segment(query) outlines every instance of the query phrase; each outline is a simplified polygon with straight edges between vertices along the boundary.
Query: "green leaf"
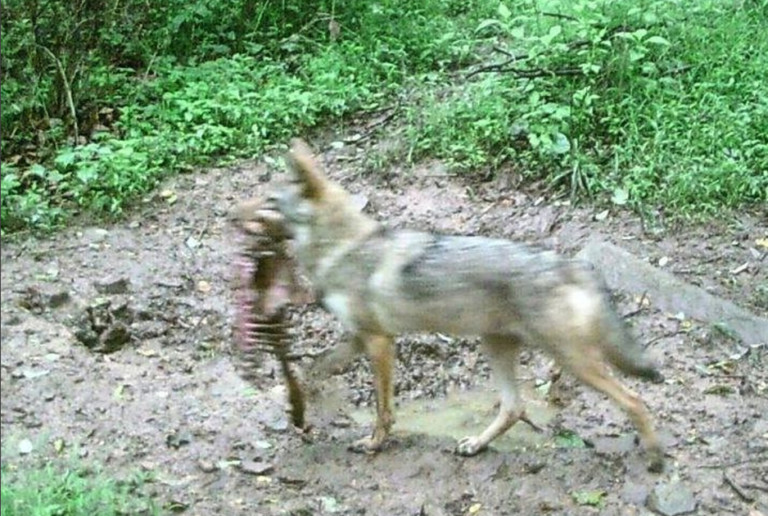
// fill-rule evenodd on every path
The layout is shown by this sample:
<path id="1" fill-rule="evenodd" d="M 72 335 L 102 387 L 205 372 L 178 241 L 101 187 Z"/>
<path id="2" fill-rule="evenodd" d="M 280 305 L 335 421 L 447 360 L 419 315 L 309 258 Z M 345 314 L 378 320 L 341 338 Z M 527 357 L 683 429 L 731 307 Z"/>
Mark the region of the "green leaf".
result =
<path id="1" fill-rule="evenodd" d="M 66 167 L 73 164 L 77 156 L 73 149 L 67 149 L 55 157 L 54 162 L 55 164 L 62 167 Z"/>
<path id="2" fill-rule="evenodd" d="M 611 197 L 611 202 L 617 205 L 625 205 L 629 198 L 629 194 L 627 190 L 623 188 L 614 188 L 612 199 Z"/>
<path id="3" fill-rule="evenodd" d="M 83 166 L 76 171 L 76 176 L 81 182 L 86 184 L 90 182 L 97 177 L 97 172 L 95 166 Z"/>
<path id="4" fill-rule="evenodd" d="M 500 3 L 498 9 L 498 13 L 501 18 L 506 20 L 510 18 L 512 14 L 510 10 L 502 3 Z"/>
<path id="5" fill-rule="evenodd" d="M 27 172 L 29 174 L 41 178 L 45 178 L 48 172 L 46 168 L 41 165 L 36 163 L 30 166 Z"/>
<path id="6" fill-rule="evenodd" d="M 600 507 L 603 503 L 603 499 L 606 495 L 606 491 L 597 490 L 592 491 L 577 491 L 572 493 L 572 497 L 579 505 L 586 506 Z"/>
<path id="7" fill-rule="evenodd" d="M 570 151 L 571 147 L 569 139 L 563 133 L 557 132 L 554 136 L 550 149 L 553 153 L 559 155 L 567 153 Z"/>
<path id="8" fill-rule="evenodd" d="M 496 26 L 501 26 L 502 24 L 498 20 L 494 19 L 486 19 L 479 23 L 476 29 L 475 28 L 475 32 L 480 32 L 485 29 L 489 27 Z"/>
<path id="9" fill-rule="evenodd" d="M 664 38 L 660 36 L 651 36 L 645 41 L 648 43 L 667 46 L 670 46 L 670 42 Z"/>
<path id="10" fill-rule="evenodd" d="M 555 436 L 555 442 L 558 447 L 569 448 L 585 448 L 586 444 L 576 433 L 570 430 L 564 430 Z"/>
<path id="11" fill-rule="evenodd" d="M 49 173 L 47 178 L 50 183 L 55 184 L 56 184 L 65 179 L 65 176 L 62 174 L 57 170 L 53 169 Z"/>
<path id="12" fill-rule="evenodd" d="M 4 172 L 0 181 L 2 188 L 3 195 L 9 194 L 21 184 L 18 177 L 15 173 L 8 172 Z"/>

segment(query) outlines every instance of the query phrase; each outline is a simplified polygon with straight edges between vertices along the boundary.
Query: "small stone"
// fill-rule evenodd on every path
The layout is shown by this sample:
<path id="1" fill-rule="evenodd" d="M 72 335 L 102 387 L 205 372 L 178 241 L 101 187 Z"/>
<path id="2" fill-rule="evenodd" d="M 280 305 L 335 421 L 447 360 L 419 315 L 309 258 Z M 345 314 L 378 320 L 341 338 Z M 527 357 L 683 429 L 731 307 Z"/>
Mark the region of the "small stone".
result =
<path id="1" fill-rule="evenodd" d="M 99 294 L 117 295 L 115 294 L 124 294 L 128 292 L 130 283 L 127 278 L 121 277 L 123 278 L 109 278 L 98 281 L 93 284 Z"/>
<path id="2" fill-rule="evenodd" d="M 692 492 L 684 485 L 678 481 L 673 481 L 655 486 L 648 498 L 647 503 L 648 508 L 659 514 L 666 516 L 673 516 L 691 513 L 695 511 L 697 504 Z"/>
<path id="3" fill-rule="evenodd" d="M 19 454 L 26 455 L 33 451 L 34 447 L 32 443 L 29 439 L 24 439 L 19 442 L 18 447 Z"/>
<path id="4" fill-rule="evenodd" d="M 259 461 L 245 460 L 240 463 L 239 468 L 242 472 L 249 474 L 261 476 L 268 475 L 274 470 L 274 466 L 272 464 Z"/>
<path id="5" fill-rule="evenodd" d="M 643 505 L 648 499 L 649 490 L 647 486 L 639 483 L 628 481 L 622 488 L 620 492 L 620 496 L 623 501 L 635 505 Z"/>
<path id="6" fill-rule="evenodd" d="M 214 472 L 217 469 L 215 464 L 207 460 L 202 459 L 198 461 L 198 468 L 205 473 L 210 473 Z"/>
<path id="7" fill-rule="evenodd" d="M 368 197 L 362 194 L 354 194 L 350 197 L 352 197 L 352 204 L 357 210 L 361 212 L 368 206 L 369 202 Z"/>
<path id="8" fill-rule="evenodd" d="M 51 370 L 41 369 L 25 369 L 22 373 L 24 378 L 29 379 L 35 379 L 49 374 Z"/>
<path id="9" fill-rule="evenodd" d="M 192 437 L 190 433 L 186 431 L 180 431 L 169 435 L 166 438 L 166 444 L 170 447 L 177 449 L 184 445 L 190 444 L 192 440 Z"/>
<path id="10" fill-rule="evenodd" d="M 48 306 L 54 309 L 58 308 L 68 303 L 71 299 L 69 292 L 65 290 L 60 291 L 52 293 L 48 299 Z"/>
<path id="11" fill-rule="evenodd" d="M 320 503 L 322 511 L 329 513 L 335 513 L 339 511 L 339 505 L 338 501 L 334 498 L 329 496 L 324 496 L 320 498 Z"/>
<path id="12" fill-rule="evenodd" d="M 87 228 L 83 233 L 83 238 L 87 243 L 91 244 L 95 244 L 103 242 L 109 235 L 109 233 L 107 230 L 100 228 Z"/>

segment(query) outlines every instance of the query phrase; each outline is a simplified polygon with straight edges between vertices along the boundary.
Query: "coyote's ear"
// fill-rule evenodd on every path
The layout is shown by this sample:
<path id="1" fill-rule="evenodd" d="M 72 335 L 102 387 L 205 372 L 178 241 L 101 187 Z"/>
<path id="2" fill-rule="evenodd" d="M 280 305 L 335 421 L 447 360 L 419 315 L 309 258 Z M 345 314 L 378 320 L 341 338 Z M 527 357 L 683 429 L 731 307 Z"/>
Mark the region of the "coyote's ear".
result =
<path id="1" fill-rule="evenodd" d="M 310 148 L 302 139 L 294 138 L 291 142 L 291 149 L 287 157 L 287 162 L 289 167 L 295 175 L 297 180 L 302 186 L 302 190 L 304 198 L 314 199 L 318 198 L 324 193 L 326 182 L 325 177 L 316 161 Z"/>

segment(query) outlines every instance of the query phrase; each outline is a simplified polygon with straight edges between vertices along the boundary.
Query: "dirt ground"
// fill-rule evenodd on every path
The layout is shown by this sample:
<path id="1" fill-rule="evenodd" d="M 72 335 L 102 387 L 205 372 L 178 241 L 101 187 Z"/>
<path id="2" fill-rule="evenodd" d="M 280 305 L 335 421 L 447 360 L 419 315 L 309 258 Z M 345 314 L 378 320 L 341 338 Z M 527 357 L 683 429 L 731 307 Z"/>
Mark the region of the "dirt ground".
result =
<path id="1" fill-rule="evenodd" d="M 452 454 L 456 430 L 475 430 L 492 418 L 494 398 L 486 364 L 473 341 L 430 334 L 400 337 L 397 390 L 401 412 L 392 443 L 375 457 L 348 452 L 346 445 L 369 431 L 372 395 L 367 363 L 359 359 L 336 381 L 338 394 L 309 411 L 314 430 L 303 436 L 286 419 L 284 393 L 273 359 L 265 357 L 258 386 L 243 382 L 233 363 L 232 338 L 235 235 L 227 216 L 236 200 L 264 192 L 277 173 L 263 164 L 247 162 L 237 166 L 178 176 L 116 225 L 72 227 L 50 238 L 18 239 L 2 243 L 2 461 L 20 463 L 57 461 L 73 455 L 124 480 L 142 470 L 152 480 L 138 488 L 169 510 L 191 514 L 353 514 L 396 515 L 535 514 L 649 514 L 647 501 L 667 487 L 702 514 L 768 514 L 768 348 L 746 348 L 713 327 L 643 305 L 637 292 L 618 293 L 618 305 L 630 318 L 637 336 L 662 365 L 665 384 L 627 383 L 641 392 L 655 415 L 669 455 L 665 473 L 648 473 L 631 424 L 607 399 L 564 378 L 548 391 L 553 364 L 538 353 L 524 356 L 522 372 L 535 417 L 547 426 L 543 436 L 522 429 L 478 457 L 462 458 Z M 768 312 L 768 260 L 756 241 L 768 237 L 765 213 L 746 214 L 718 223 L 672 231 L 645 225 L 634 215 L 575 208 L 532 185 L 521 189 L 513 172 L 486 183 L 445 175 L 438 163 L 409 170 L 393 167 L 381 175 L 361 172 L 361 147 L 327 148 L 323 158 L 332 174 L 368 202 L 365 210 L 392 226 L 510 237 L 573 255 L 590 236 L 598 235 L 762 316 Z M 297 309 L 297 350 L 305 364 L 343 336 L 337 322 L 313 305 Z M 22 440 L 33 443 L 33 451 L 17 452 Z"/>

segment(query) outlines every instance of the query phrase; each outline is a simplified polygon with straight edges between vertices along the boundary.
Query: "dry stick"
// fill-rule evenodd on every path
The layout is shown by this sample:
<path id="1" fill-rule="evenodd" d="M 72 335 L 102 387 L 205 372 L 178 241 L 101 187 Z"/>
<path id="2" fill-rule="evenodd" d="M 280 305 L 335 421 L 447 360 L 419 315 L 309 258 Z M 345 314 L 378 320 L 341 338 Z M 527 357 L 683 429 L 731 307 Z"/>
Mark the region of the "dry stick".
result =
<path id="1" fill-rule="evenodd" d="M 391 111 L 381 119 L 377 121 L 372 124 L 367 128 L 366 132 L 360 135 L 356 138 L 352 137 L 346 138 L 342 141 L 345 143 L 349 143 L 351 144 L 358 143 L 368 138 L 380 128 L 385 125 L 393 119 L 397 113 L 397 106 L 387 108 L 391 110 Z"/>
<path id="2" fill-rule="evenodd" d="M 725 472 L 723 472 L 723 479 L 728 486 L 732 488 L 737 495 L 744 501 L 750 503 L 754 501 L 754 497 L 751 496 L 743 489 Z"/>
<path id="3" fill-rule="evenodd" d="M 78 144 L 79 136 L 79 130 L 76 110 L 74 105 L 70 82 L 67 77 L 62 63 L 52 51 L 45 46 L 40 44 L 35 44 L 40 48 L 53 60 L 63 81 L 67 102 L 72 120 L 73 126 L 75 146 Z"/>
<path id="4" fill-rule="evenodd" d="M 499 47 L 493 47 L 494 51 L 502 53 L 510 58 L 504 62 L 485 66 L 477 69 L 467 74 L 466 77 L 468 79 L 481 73 L 496 72 L 502 73 L 509 72 L 519 72 L 518 75 L 524 78 L 530 78 L 549 75 L 579 75 L 584 73 L 578 68 L 564 70 L 571 70 L 571 72 L 559 73 L 563 70 L 546 71 L 542 69 L 524 70 L 520 70 L 513 68 L 505 68 L 510 64 L 517 61 L 524 61 L 530 59 L 530 54 L 525 54 L 515 55 Z M 589 45 L 591 41 L 582 39 L 571 42 L 568 46 L 569 50 L 574 50 L 581 47 Z M 541 75 L 526 75 L 535 72 Z M 574 70 L 579 73 L 573 72 Z"/>
<path id="5" fill-rule="evenodd" d="M 512 72 L 523 78 L 533 78 L 547 76 L 567 76 L 584 75 L 583 71 L 578 68 L 574 68 L 548 71 L 543 69 L 521 70 L 513 68 L 506 69 L 504 67 L 515 61 L 522 60 L 526 60 L 530 58 L 530 54 L 523 54 L 519 56 L 515 56 L 507 51 L 495 46 L 494 50 L 503 54 L 507 55 L 510 59 L 502 63 L 484 66 L 467 74 L 467 79 L 480 73 L 495 72 L 503 73 Z M 618 33 L 630 29 L 626 26 L 620 25 L 607 30 L 601 41 L 605 41 Z M 594 43 L 591 40 L 583 39 L 579 39 L 568 44 L 568 50 L 574 50 Z M 553 13 L 541 13 L 550 16 L 569 18 L 565 15 L 557 15 Z"/>
<path id="6" fill-rule="evenodd" d="M 638 303 L 638 307 L 634 310 L 623 315 L 622 318 L 625 319 L 631 318 L 640 313 L 646 308 L 643 304 L 647 299 L 647 290 L 643 292 L 643 293 Z"/>
<path id="7" fill-rule="evenodd" d="M 761 457 L 750 457 L 745 459 L 725 463 L 709 464 L 704 464 L 698 467 L 705 469 L 709 469 L 728 468 L 747 464 L 758 463 L 764 463 L 768 464 L 768 459 Z"/>
<path id="8" fill-rule="evenodd" d="M 540 14 L 543 16 L 551 17 L 559 19 L 563 19 L 571 21 L 580 21 L 576 17 L 564 14 L 559 13 L 547 12 L 541 12 Z"/>
<path id="9" fill-rule="evenodd" d="M 677 330 L 668 332 L 652 339 L 647 342 L 643 345 L 644 348 L 648 348 L 653 344 L 663 339 L 673 337 L 677 335 L 687 333 L 686 331 L 682 330 Z"/>

